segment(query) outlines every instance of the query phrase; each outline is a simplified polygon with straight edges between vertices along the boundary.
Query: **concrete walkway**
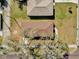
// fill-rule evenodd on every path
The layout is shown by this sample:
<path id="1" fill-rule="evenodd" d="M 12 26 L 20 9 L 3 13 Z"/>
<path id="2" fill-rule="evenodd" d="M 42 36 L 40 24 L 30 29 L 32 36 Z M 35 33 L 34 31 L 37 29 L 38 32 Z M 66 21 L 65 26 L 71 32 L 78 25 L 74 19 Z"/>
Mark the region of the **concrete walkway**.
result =
<path id="1" fill-rule="evenodd" d="M 77 48 L 77 45 L 68 45 L 69 48 Z"/>
<path id="2" fill-rule="evenodd" d="M 77 46 L 79 46 L 79 2 L 78 0 L 78 4 L 77 13 L 77 38 L 76 36 L 77 42 Z"/>
<path id="3" fill-rule="evenodd" d="M 78 0 L 55 0 L 55 2 L 68 2 L 77 3 L 78 5 Z"/>
<path id="4" fill-rule="evenodd" d="M 4 9 L 6 13 L 5 17 L 4 15 L 3 27 L 3 37 L 4 41 L 3 39 L 3 44 L 5 44 L 5 43 L 8 38 L 6 37 L 10 36 L 10 32 L 9 27 L 10 29 L 10 17 L 7 16 L 10 16 L 10 0 L 6 0 L 5 5 L 6 3 L 6 7 Z"/>

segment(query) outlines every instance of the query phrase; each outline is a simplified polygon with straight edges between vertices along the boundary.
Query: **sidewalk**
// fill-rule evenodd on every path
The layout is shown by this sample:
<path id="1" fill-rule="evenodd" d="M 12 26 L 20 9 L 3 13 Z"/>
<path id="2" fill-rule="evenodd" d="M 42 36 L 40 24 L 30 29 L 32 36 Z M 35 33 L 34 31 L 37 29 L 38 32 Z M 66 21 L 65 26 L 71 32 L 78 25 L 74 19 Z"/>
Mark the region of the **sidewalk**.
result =
<path id="1" fill-rule="evenodd" d="M 69 48 L 77 48 L 77 45 L 68 45 Z"/>
<path id="2" fill-rule="evenodd" d="M 77 3 L 78 5 L 78 0 L 55 0 L 55 2 L 68 2 Z"/>

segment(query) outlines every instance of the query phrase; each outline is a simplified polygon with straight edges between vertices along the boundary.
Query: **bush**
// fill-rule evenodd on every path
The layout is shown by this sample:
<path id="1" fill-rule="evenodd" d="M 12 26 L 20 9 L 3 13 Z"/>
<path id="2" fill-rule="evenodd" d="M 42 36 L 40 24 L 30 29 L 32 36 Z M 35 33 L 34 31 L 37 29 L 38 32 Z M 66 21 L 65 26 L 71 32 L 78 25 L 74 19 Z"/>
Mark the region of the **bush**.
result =
<path id="1" fill-rule="evenodd" d="M 0 44 L 1 46 L 2 42 L 3 39 L 0 35 Z"/>
<path id="2" fill-rule="evenodd" d="M 52 42 L 44 44 L 38 44 L 38 43 L 31 46 L 30 45 L 26 45 L 24 42 L 26 41 L 22 40 L 18 42 L 14 41 L 10 39 L 8 43 L 9 45 L 8 44 L 9 50 L 7 48 L 7 51 L 11 51 L 13 50 L 15 52 L 19 55 L 17 56 L 23 56 L 27 58 L 25 59 L 35 59 L 33 58 L 38 59 L 64 59 L 64 55 L 68 53 L 68 48 L 67 44 L 61 41 L 61 40 L 56 42 Z M 11 52 L 7 52 L 9 53 Z M 12 47 L 12 50 L 11 49 Z M 6 50 L 6 49 L 5 48 L 5 50 Z"/>

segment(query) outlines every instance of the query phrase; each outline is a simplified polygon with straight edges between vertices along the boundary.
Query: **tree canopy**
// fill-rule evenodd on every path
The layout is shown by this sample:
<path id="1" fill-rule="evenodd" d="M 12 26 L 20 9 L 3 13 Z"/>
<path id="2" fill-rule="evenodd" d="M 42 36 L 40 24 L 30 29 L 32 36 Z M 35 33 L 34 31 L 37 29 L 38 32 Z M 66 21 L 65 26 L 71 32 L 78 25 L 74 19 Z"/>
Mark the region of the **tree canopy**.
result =
<path id="1" fill-rule="evenodd" d="M 4 5 L 5 1 L 6 0 L 0 0 L 1 4 Z"/>

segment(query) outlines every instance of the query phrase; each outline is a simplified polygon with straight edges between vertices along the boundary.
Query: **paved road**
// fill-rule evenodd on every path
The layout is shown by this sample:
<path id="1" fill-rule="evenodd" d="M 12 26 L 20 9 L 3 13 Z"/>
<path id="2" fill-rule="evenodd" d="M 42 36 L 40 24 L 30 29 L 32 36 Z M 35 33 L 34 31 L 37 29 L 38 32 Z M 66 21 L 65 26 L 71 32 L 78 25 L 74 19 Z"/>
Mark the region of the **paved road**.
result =
<path id="1" fill-rule="evenodd" d="M 15 55 L 3 55 L 5 56 L 1 55 L 0 54 L 0 59 L 20 59 Z"/>
<path id="2" fill-rule="evenodd" d="M 79 59 L 79 47 L 73 54 L 69 55 L 69 59 Z"/>

